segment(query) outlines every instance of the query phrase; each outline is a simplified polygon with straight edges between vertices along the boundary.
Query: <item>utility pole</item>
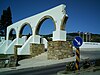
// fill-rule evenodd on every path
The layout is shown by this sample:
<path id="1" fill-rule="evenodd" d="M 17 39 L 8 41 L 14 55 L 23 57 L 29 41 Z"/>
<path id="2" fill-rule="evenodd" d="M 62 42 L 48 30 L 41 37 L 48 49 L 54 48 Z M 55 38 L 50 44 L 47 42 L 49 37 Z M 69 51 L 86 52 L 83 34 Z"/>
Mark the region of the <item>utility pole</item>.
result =
<path id="1" fill-rule="evenodd" d="M 78 33 L 81 38 L 80 32 L 79 30 Z"/>
<path id="2" fill-rule="evenodd" d="M 89 33 L 89 43 L 91 40 L 91 33 Z"/>
<path id="3" fill-rule="evenodd" d="M 83 43 L 84 41 L 84 31 L 83 33 Z"/>
<path id="4" fill-rule="evenodd" d="M 86 43 L 87 41 L 87 36 L 88 38 L 87 33 L 86 31 L 85 35 L 86 33 Z"/>

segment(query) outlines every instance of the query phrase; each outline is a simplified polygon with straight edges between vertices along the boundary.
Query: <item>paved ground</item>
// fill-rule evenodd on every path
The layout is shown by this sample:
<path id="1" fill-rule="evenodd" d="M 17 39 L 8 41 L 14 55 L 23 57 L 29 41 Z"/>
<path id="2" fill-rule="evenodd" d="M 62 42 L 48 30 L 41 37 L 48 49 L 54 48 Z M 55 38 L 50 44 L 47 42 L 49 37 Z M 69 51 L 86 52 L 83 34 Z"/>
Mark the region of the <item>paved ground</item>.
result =
<path id="1" fill-rule="evenodd" d="M 66 63 L 62 63 L 62 64 L 51 65 L 47 66 L 43 67 L 45 66 L 41 67 L 35 67 L 37 68 L 34 67 L 23 69 L 11 71 L 5 72 L 0 72 L 0 75 L 16 75 L 14 74 L 19 75 L 54 75 L 58 73 L 56 72 L 58 72 L 65 69 Z"/>
<path id="2" fill-rule="evenodd" d="M 46 53 L 42 53 L 41 55 L 28 59 L 26 59 L 19 61 L 20 66 L 13 68 L 15 67 L 11 68 L 0 68 L 0 72 L 14 70 L 18 70 L 19 69 L 33 67 L 46 66 L 55 64 L 62 63 L 66 62 L 75 61 L 75 56 L 73 57 L 68 58 L 60 60 L 47 60 L 47 53 L 45 52 Z M 82 54 L 81 59 L 85 59 L 89 57 L 90 58 L 97 59 L 95 58 L 100 58 L 100 51 L 96 52 L 95 50 L 94 52 L 88 51 L 81 51 L 81 56 Z"/>
<path id="3" fill-rule="evenodd" d="M 28 59 L 26 59 L 19 61 L 20 66 L 13 68 L 15 67 L 11 68 L 2 68 L 1 67 L 0 72 L 12 70 L 16 70 L 25 68 L 34 67 L 46 66 L 56 64 L 62 63 L 66 62 L 75 61 L 75 56 L 73 57 L 68 58 L 60 60 L 47 60 L 47 53 L 45 52 L 46 53 L 42 53 L 41 55 Z M 81 59 L 89 58 L 87 57 L 85 57 L 81 56 Z"/>
<path id="4" fill-rule="evenodd" d="M 88 72 L 84 71 L 84 72 L 77 73 L 65 74 L 63 75 L 100 75 L 100 70 L 98 71 L 92 72 L 94 71 Z M 62 74 L 57 74 L 60 75 Z M 55 75 L 56 75 L 56 74 L 55 73 Z"/>

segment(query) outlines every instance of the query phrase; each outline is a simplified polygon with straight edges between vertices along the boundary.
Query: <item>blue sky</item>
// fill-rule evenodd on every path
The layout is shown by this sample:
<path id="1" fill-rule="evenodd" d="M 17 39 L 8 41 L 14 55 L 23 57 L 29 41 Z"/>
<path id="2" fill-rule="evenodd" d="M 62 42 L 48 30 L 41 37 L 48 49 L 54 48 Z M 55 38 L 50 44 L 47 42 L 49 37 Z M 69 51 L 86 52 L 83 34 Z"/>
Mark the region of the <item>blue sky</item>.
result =
<path id="1" fill-rule="evenodd" d="M 100 34 L 100 0 L 0 0 L 0 16 L 2 13 L 3 9 L 5 9 L 9 6 L 11 7 L 12 15 L 12 19 L 13 23 L 14 23 L 27 17 L 29 17 L 33 15 L 37 14 L 41 12 L 49 9 L 61 4 L 65 4 L 66 6 L 66 11 L 68 15 L 69 18 L 68 19 L 66 25 L 66 30 L 68 33 L 71 32 L 75 32 L 80 31 L 85 32 L 89 32 L 97 34 Z M 40 34 L 47 34 L 52 33 L 53 29 L 54 31 L 54 26 L 52 21 L 53 20 L 49 19 L 45 21 L 44 21 L 42 25 L 40 30 Z"/>

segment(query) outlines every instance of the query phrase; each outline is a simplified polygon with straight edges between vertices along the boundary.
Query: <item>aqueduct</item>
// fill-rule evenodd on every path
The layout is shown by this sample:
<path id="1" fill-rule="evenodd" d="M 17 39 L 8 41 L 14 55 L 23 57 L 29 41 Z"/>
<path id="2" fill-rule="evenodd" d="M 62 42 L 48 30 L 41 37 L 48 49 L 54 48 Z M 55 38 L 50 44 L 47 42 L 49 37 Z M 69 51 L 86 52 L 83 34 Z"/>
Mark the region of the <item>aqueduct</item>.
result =
<path id="1" fill-rule="evenodd" d="M 6 41 L 5 45 L 6 43 L 5 52 L 3 49 L 3 53 L 8 54 L 14 54 L 14 45 L 22 45 L 22 47 L 20 48 L 18 48 L 18 55 L 30 55 L 30 43 L 39 44 L 40 44 L 40 40 L 41 36 L 38 35 L 41 24 L 47 19 L 52 19 L 54 23 L 55 27 L 55 31 L 53 31 L 53 41 L 61 41 L 66 42 L 66 36 L 65 25 L 68 17 L 66 13 L 65 8 L 66 6 L 63 4 L 62 4 L 58 6 L 43 12 L 33 16 L 26 18 L 15 23 L 7 27 L 7 34 Z M 27 41 L 25 41 L 25 37 L 21 37 L 22 30 L 21 30 L 27 23 L 30 27 L 32 31 L 32 35 L 29 37 Z M 9 39 L 10 41 L 9 36 L 10 38 L 10 33 L 13 29 L 16 33 L 15 36 L 17 37 L 12 41 L 10 43 Z M 47 43 L 45 39 L 44 38 L 44 43 Z"/>
<path id="2" fill-rule="evenodd" d="M 16 34 L 18 39 L 20 35 L 20 30 L 25 24 L 29 24 L 32 30 L 33 35 L 36 35 L 38 32 L 38 30 L 40 26 L 43 21 L 49 18 L 53 20 L 55 27 L 55 34 L 58 30 L 59 33 L 63 33 L 63 30 L 65 30 L 65 21 L 66 23 L 65 19 L 66 20 L 68 16 L 66 14 L 65 9 L 65 5 L 62 5 L 58 6 L 47 11 L 41 13 L 27 18 L 19 21 L 13 24 L 7 28 L 7 41 L 8 39 L 10 30 L 13 28 L 17 33 Z M 58 40 L 56 39 L 58 38 L 53 38 L 53 40 Z M 61 38 L 58 39 L 59 41 L 60 39 Z M 62 38 L 63 40 L 65 39 L 63 38 Z M 56 13 L 57 12 L 59 13 Z"/>

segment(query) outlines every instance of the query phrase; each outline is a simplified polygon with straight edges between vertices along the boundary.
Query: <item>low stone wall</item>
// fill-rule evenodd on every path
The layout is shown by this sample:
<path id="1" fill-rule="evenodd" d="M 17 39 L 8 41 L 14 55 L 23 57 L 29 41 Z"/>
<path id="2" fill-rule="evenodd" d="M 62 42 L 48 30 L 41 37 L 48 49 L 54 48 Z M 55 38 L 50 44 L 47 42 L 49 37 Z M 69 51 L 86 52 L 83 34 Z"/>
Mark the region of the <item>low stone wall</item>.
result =
<path id="1" fill-rule="evenodd" d="M 59 59 L 57 60 L 61 59 L 66 58 L 73 56 L 72 50 L 73 52 L 71 45 L 70 46 L 69 42 L 63 41 L 49 41 L 48 44 L 48 51 L 47 49 L 48 53 L 48 59 Z"/>
<path id="2" fill-rule="evenodd" d="M 31 43 L 30 46 L 30 53 L 32 57 L 34 57 L 46 51 L 45 50 L 44 44 L 37 44 Z"/>
<path id="3" fill-rule="evenodd" d="M 5 60 L 0 59 L 0 68 L 4 68 L 5 66 Z"/>
<path id="4" fill-rule="evenodd" d="M 17 61 L 17 59 L 13 57 L 15 56 L 13 55 L 7 55 L 9 56 L 1 59 L 0 60 L 0 68 L 11 67 L 16 67 Z"/>
<path id="5" fill-rule="evenodd" d="M 8 61 L 8 63 L 6 67 L 16 67 L 17 63 L 17 60 L 13 54 L 12 57 L 11 55 Z M 6 61 L 6 63 L 7 63 L 7 62 Z"/>

